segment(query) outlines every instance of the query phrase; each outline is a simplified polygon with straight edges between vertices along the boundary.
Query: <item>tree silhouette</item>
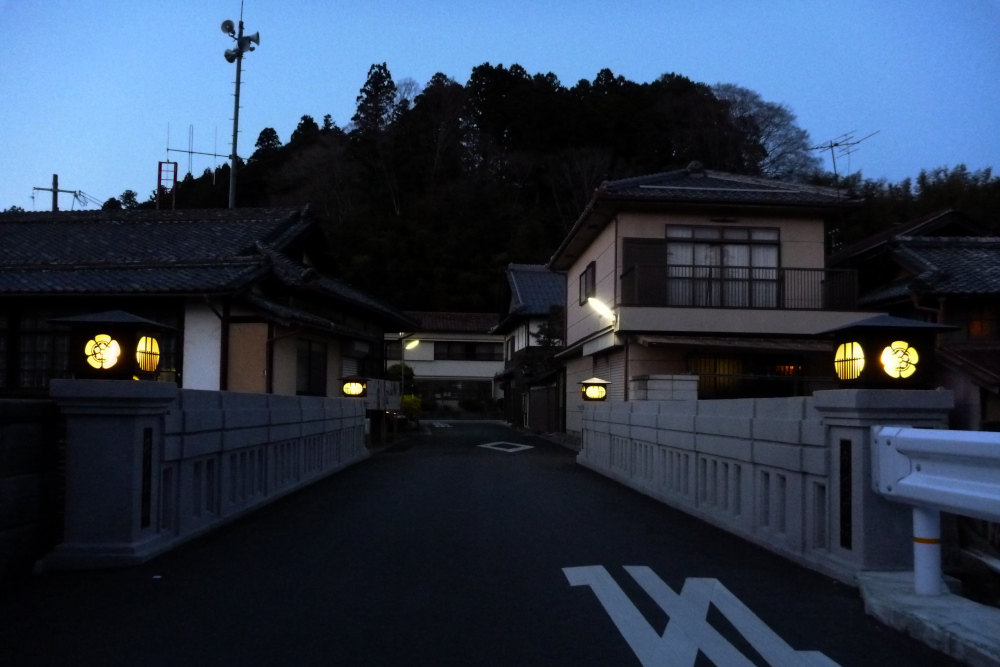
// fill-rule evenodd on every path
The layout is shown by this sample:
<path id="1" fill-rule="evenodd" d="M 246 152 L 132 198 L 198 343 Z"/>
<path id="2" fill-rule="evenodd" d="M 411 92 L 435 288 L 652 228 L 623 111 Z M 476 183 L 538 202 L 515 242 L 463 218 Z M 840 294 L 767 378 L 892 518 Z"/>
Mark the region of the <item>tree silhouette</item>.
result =
<path id="1" fill-rule="evenodd" d="M 261 153 L 275 150 L 281 147 L 281 142 L 277 133 L 272 127 L 266 127 L 259 134 L 255 147 Z"/>
<path id="2" fill-rule="evenodd" d="M 299 123 L 293 132 L 290 139 L 290 143 L 293 144 L 315 137 L 319 132 L 319 127 L 313 118 L 308 115 L 303 115 Z"/>

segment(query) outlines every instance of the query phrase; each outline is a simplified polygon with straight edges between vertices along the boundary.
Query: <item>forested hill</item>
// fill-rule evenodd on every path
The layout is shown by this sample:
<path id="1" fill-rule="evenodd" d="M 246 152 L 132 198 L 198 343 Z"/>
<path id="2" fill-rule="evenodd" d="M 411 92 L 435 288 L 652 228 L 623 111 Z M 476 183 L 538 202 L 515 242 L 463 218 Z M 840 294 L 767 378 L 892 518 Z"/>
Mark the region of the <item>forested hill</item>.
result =
<path id="1" fill-rule="evenodd" d="M 504 267 L 510 262 L 545 262 L 584 208 L 595 188 L 603 181 L 683 167 L 695 159 L 711 169 L 822 183 L 829 181 L 789 108 L 762 100 L 756 93 L 733 85 L 710 86 L 670 73 L 650 83 L 635 83 L 606 70 L 567 89 L 552 73 L 530 75 L 522 67 L 482 64 L 464 85 L 438 73 L 422 88 L 410 79 L 396 84 L 385 64 L 373 66 L 358 96 L 356 113 L 344 129 L 327 116 L 319 123 L 304 115 L 286 145 L 270 127 L 260 132 L 251 160 L 240 169 L 238 206 L 267 206 L 310 203 L 333 244 L 341 278 L 406 310 L 500 312 L 504 307 Z M 884 201 L 842 233 L 845 240 L 893 222 L 892 216 L 920 214 L 919 192 L 909 185 L 864 181 L 856 174 L 849 186 Z M 177 188 L 177 206 L 184 208 L 227 206 L 229 167 L 195 177 L 189 174 Z M 996 197 L 1000 192 L 996 179 L 986 172 L 984 186 Z M 136 205 L 133 193 L 127 192 L 125 206 Z"/>

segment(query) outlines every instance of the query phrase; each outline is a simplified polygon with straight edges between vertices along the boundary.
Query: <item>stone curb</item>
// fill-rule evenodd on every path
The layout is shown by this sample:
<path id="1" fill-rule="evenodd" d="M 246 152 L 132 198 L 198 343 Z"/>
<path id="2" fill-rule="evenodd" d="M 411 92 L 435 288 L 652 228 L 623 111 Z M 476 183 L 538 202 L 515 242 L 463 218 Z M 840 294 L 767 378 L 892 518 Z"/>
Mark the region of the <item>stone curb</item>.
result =
<path id="1" fill-rule="evenodd" d="M 866 613 L 887 625 L 901 631 L 935 649 L 973 667 L 1000 667 L 1000 609 L 980 604 L 951 593 L 932 597 L 916 595 L 913 591 L 913 572 L 860 572 L 857 578 Z"/>

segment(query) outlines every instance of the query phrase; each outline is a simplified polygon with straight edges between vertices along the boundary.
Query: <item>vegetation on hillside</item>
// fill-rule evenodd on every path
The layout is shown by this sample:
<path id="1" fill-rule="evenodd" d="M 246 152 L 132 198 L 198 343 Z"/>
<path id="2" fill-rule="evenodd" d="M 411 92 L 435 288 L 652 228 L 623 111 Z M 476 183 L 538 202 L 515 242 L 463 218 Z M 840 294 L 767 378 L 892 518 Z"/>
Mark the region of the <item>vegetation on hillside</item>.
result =
<path id="1" fill-rule="evenodd" d="M 757 93 L 731 84 L 707 85 L 670 73 L 650 83 L 635 83 L 606 70 L 566 88 L 553 73 L 532 75 L 519 66 L 482 64 L 464 85 L 439 72 L 422 88 L 411 79 L 396 83 L 385 64 L 373 65 L 357 98 L 356 112 L 347 126 L 341 129 L 328 114 L 321 123 L 305 115 L 285 145 L 272 127 L 261 130 L 252 157 L 240 170 L 237 200 L 240 207 L 310 204 L 332 243 L 340 277 L 403 308 L 417 310 L 502 311 L 503 269 L 508 262 L 546 262 L 602 181 L 681 168 L 696 159 L 711 169 L 833 185 L 789 107 L 763 100 Z M 839 224 L 832 237 L 845 244 L 892 224 L 943 207 L 958 207 L 984 223 L 999 226 L 1000 182 L 989 170 L 971 172 L 962 166 L 932 170 L 897 184 L 866 179 L 859 172 L 839 180 L 839 188 L 868 202 L 864 210 Z M 229 166 L 195 177 L 189 173 L 176 188 L 179 208 L 227 207 Z M 105 205 L 110 208 L 146 206 L 128 191 Z"/>

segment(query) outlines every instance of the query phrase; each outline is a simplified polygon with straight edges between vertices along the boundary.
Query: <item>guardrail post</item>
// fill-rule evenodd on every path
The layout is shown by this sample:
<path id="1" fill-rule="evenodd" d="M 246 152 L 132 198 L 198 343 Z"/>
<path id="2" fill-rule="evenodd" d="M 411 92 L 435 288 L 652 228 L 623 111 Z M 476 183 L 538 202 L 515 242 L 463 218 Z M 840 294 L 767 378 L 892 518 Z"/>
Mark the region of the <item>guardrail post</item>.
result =
<path id="1" fill-rule="evenodd" d="M 942 594 L 942 576 L 940 530 L 940 511 L 919 507 L 913 507 L 914 586 L 916 595 L 935 596 Z"/>

